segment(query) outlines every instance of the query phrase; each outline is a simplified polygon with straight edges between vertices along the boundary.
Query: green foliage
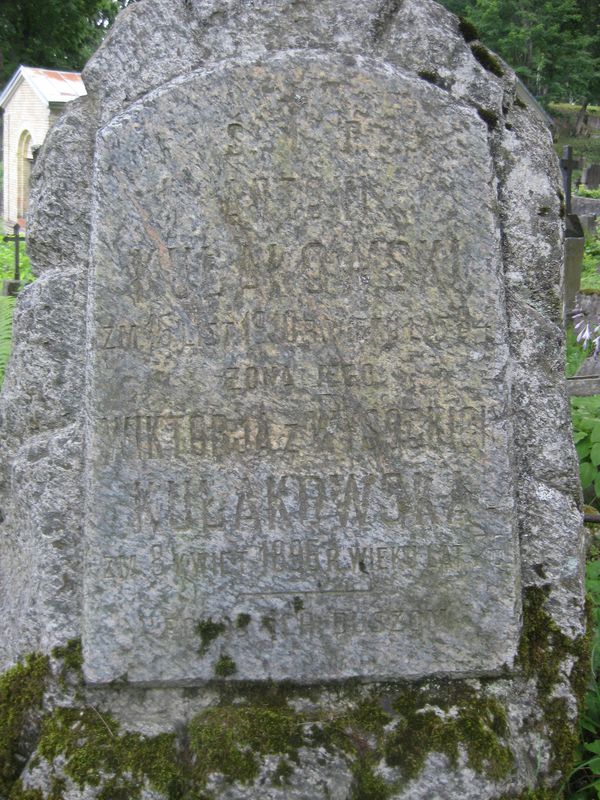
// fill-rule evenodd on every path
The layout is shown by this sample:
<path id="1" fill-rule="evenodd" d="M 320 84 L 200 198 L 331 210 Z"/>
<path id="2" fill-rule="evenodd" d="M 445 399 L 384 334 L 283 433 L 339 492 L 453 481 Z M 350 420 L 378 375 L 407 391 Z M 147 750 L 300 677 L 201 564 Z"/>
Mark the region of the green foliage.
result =
<path id="1" fill-rule="evenodd" d="M 580 289 L 584 292 L 600 293 L 600 274 L 598 270 L 600 266 L 600 233 L 594 237 L 588 238 L 586 242 L 582 267 Z"/>
<path id="2" fill-rule="evenodd" d="M 11 0 L 0 4 L 0 84 L 5 83 L 20 64 L 53 68 L 81 69 L 100 42 L 121 6 L 127 5 L 127 0 L 44 0 L 42 14 L 39 0 Z"/>
<path id="3" fill-rule="evenodd" d="M 11 242 L 3 242 L 0 236 L 0 288 L 4 280 L 12 280 L 14 276 L 14 244 Z M 20 242 L 20 276 L 25 286 L 34 280 L 31 270 L 30 261 L 26 253 L 24 242 Z"/>
<path id="4" fill-rule="evenodd" d="M 592 632 L 591 679 L 589 683 L 580 720 L 581 742 L 578 753 L 578 761 L 575 768 L 569 777 L 569 785 L 568 800 L 598 800 L 600 796 L 600 686 L 598 682 L 600 663 L 600 552 L 596 544 L 592 549 L 586 571 L 586 587 L 591 606 L 591 617 L 589 622 Z"/>
<path id="5" fill-rule="evenodd" d="M 596 189 L 589 189 L 583 185 L 578 188 L 577 193 L 578 196 L 587 197 L 596 199 L 600 199 L 600 188 Z"/>
<path id="6" fill-rule="evenodd" d="M 40 713 L 49 670 L 48 659 L 42 656 L 31 655 L 22 663 L 18 664 L 0 677 L 0 796 L 4 797 L 8 796 L 12 786 L 18 778 L 24 762 L 33 744 L 26 741 L 28 730 L 30 736 L 35 727 L 35 719 Z"/>
<path id="7" fill-rule="evenodd" d="M 571 397 L 571 403 L 573 430 L 573 437 L 579 460 L 581 485 L 584 491 L 589 489 L 588 496 L 600 497 L 600 472 L 597 468 L 600 464 L 600 395 L 588 397 Z"/>
<path id="8" fill-rule="evenodd" d="M 6 367 L 12 347 L 12 322 L 15 302 L 15 298 L 0 295 L 0 389 L 2 385 Z M 14 276 L 14 243 L 4 242 L 0 238 L 0 289 L 4 280 L 12 280 Z M 34 280 L 31 270 L 30 261 L 26 254 L 24 245 L 20 243 L 20 272 L 23 285 L 30 283 Z"/>
<path id="9" fill-rule="evenodd" d="M 12 321 L 15 302 L 15 297 L 0 296 L 0 389 L 2 386 L 6 367 L 12 348 Z"/>
<path id="10" fill-rule="evenodd" d="M 577 342 L 576 334 L 572 326 L 568 326 L 566 336 L 566 377 L 569 378 L 574 376 L 586 358 L 590 355 L 589 351 L 584 350 L 581 344 Z"/>
<path id="11" fill-rule="evenodd" d="M 598 89 L 600 56 L 600 12 L 592 0 L 442 0 L 445 6 L 466 20 L 478 31 L 481 41 L 504 58 L 537 96 L 547 101 L 565 99 L 589 100 Z"/>

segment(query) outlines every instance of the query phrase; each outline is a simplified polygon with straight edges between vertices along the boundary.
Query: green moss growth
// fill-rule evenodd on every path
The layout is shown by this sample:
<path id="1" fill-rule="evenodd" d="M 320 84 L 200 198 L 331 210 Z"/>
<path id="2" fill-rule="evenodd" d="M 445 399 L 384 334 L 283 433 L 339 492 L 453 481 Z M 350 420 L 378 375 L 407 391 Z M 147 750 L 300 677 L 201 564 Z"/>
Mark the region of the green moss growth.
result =
<path id="1" fill-rule="evenodd" d="M 222 654 L 215 666 L 214 672 L 216 677 L 225 678 L 234 675 L 237 671 L 237 667 L 233 659 L 226 654 Z"/>
<path id="2" fill-rule="evenodd" d="M 526 104 L 520 97 L 516 96 L 515 98 L 514 105 L 519 108 L 523 110 L 527 108 Z"/>
<path id="3" fill-rule="evenodd" d="M 236 627 L 239 629 L 243 629 L 247 628 L 250 623 L 252 618 L 250 614 L 246 613 L 239 613 L 236 619 Z"/>
<path id="4" fill-rule="evenodd" d="M 55 658 L 61 660 L 66 670 L 77 672 L 81 671 L 83 664 L 83 658 L 81 640 L 76 638 L 70 640 L 63 646 L 57 646 L 51 651 L 51 655 Z"/>
<path id="5" fill-rule="evenodd" d="M 294 771 L 294 769 L 287 758 L 281 758 L 275 771 L 272 777 L 272 783 L 277 786 L 289 785 Z"/>
<path id="6" fill-rule="evenodd" d="M 374 773 L 370 765 L 361 764 L 354 771 L 354 777 L 351 790 L 350 800 L 388 800 L 393 793 L 393 788 L 382 778 Z"/>
<path id="7" fill-rule="evenodd" d="M 15 783 L 8 799 L 9 800 L 45 800 L 44 796 L 41 790 L 37 789 L 24 789 L 21 781 L 20 780 Z"/>
<path id="8" fill-rule="evenodd" d="M 301 597 L 297 596 L 295 596 L 292 601 L 294 612 L 298 613 L 304 609 L 304 602 Z"/>
<path id="9" fill-rule="evenodd" d="M 201 620 L 196 624 L 195 629 L 196 633 L 200 636 L 201 644 L 198 651 L 200 655 L 204 655 L 207 651 L 211 643 L 226 631 L 227 627 L 225 622 L 212 622 L 214 621 L 210 618 L 205 620 Z"/>
<path id="10" fill-rule="evenodd" d="M 190 721 L 188 733 L 191 751 L 198 757 L 195 763 L 196 779 L 202 785 L 211 772 L 221 773 L 229 780 L 249 784 L 258 776 L 260 764 L 259 757 L 267 754 L 288 756 L 296 761 L 298 748 L 303 744 L 302 728 L 297 715 L 292 708 L 275 708 L 266 706 L 242 705 L 208 709 Z"/>
<path id="11" fill-rule="evenodd" d="M 459 17 L 459 29 L 465 41 L 469 43 L 478 39 L 479 35 L 477 30 L 473 24 L 463 17 Z"/>
<path id="12" fill-rule="evenodd" d="M 498 115 L 486 109 L 478 108 L 477 112 L 480 118 L 487 124 L 488 130 L 492 131 L 497 125 L 499 120 Z"/>
<path id="13" fill-rule="evenodd" d="M 517 794 L 503 794 L 496 800 L 557 800 L 557 795 L 556 790 L 552 790 L 545 788 L 534 790 L 526 789 Z"/>
<path id="14" fill-rule="evenodd" d="M 434 85 L 439 86 L 442 82 L 441 77 L 436 73 L 431 71 L 423 70 L 418 72 L 418 76 L 422 79 Z"/>
<path id="15" fill-rule="evenodd" d="M 568 679 L 581 708 L 588 681 L 591 627 L 588 623 L 586 635 L 573 640 L 564 634 L 546 611 L 545 606 L 549 593 L 549 587 L 536 586 L 527 588 L 524 595 L 524 621 L 517 662 L 525 676 L 535 680 L 539 702 L 542 709 L 552 749 L 551 769 L 567 776 L 575 762 L 578 739 L 569 715 L 566 698 L 551 696 L 561 676 L 561 667 L 567 657 L 576 659 Z"/>
<path id="16" fill-rule="evenodd" d="M 513 756 L 505 741 L 508 729 L 505 710 L 496 699 L 479 696 L 465 685 L 446 682 L 439 684 L 437 691 L 431 689 L 406 691 L 396 699 L 394 706 L 400 715 L 400 720 L 386 740 L 385 747 L 385 757 L 388 765 L 400 768 L 406 780 L 414 778 L 421 772 L 429 752 L 445 753 L 453 767 L 457 766 L 461 747 L 465 750 L 468 764 L 477 774 L 483 774 L 493 780 L 499 780 L 507 775 L 513 767 Z"/>
<path id="17" fill-rule="evenodd" d="M 582 697 L 586 687 L 589 646 L 588 636 L 573 640 L 562 632 L 544 608 L 549 592 L 549 587 L 534 586 L 526 589 L 524 596 L 524 614 L 523 629 L 519 647 L 517 663 L 522 669 L 526 677 L 536 679 L 539 700 L 543 703 L 548 700 L 560 678 L 561 663 L 569 656 L 576 656 L 577 663 L 571 674 L 571 683 L 578 697 Z"/>
<path id="18" fill-rule="evenodd" d="M 0 677 L 0 795 L 8 796 L 34 746 L 37 735 L 37 723 L 41 713 L 44 693 L 49 675 L 49 662 L 47 657 L 39 655 L 28 655 L 24 661 L 10 669 Z"/>
<path id="19" fill-rule="evenodd" d="M 273 637 L 276 632 L 276 624 L 274 616 L 270 615 L 266 615 L 261 618 L 261 626 L 267 630 Z"/>
<path id="20" fill-rule="evenodd" d="M 66 687 L 69 676 L 75 676 L 80 682 L 82 679 L 83 657 L 81 639 L 75 638 L 70 640 L 63 646 L 57 646 L 50 652 L 54 659 L 60 660 L 62 664 L 59 675 L 59 680 L 62 687 Z"/>
<path id="21" fill-rule="evenodd" d="M 44 720 L 38 750 L 39 754 L 50 762 L 61 756 L 65 757 L 64 772 L 82 789 L 85 785 L 102 786 L 99 800 L 118 800 L 122 797 L 134 800 L 140 797 L 141 789 L 145 778 L 158 791 L 170 798 L 180 797 L 183 790 L 182 770 L 174 734 L 163 734 L 149 739 L 136 733 L 120 733 L 118 724 L 109 714 L 102 714 L 95 709 L 58 708 Z"/>
<path id="22" fill-rule="evenodd" d="M 486 70 L 499 77 L 504 76 L 504 71 L 498 59 L 494 57 L 490 51 L 480 43 L 471 44 L 471 51 L 476 59 Z"/>

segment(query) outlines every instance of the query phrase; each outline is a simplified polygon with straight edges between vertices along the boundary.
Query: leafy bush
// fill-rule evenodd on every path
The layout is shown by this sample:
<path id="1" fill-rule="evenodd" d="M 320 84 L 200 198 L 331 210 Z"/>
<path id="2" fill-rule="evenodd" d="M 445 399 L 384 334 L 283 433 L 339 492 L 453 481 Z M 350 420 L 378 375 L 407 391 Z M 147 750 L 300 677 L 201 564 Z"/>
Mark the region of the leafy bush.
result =
<path id="1" fill-rule="evenodd" d="M 0 296 L 0 387 L 2 386 L 6 366 L 11 351 L 12 339 L 12 320 L 15 301 L 15 297 Z"/>
<path id="2" fill-rule="evenodd" d="M 582 487 L 592 503 L 591 492 L 594 491 L 594 499 L 600 496 L 600 472 L 597 468 L 600 464 L 600 394 L 589 397 L 572 397 L 571 401 L 573 428 L 573 436 L 579 459 L 580 476 Z"/>
<path id="3" fill-rule="evenodd" d="M 14 243 L 10 242 L 4 242 L 0 235 L 0 287 L 4 280 L 14 279 Z M 30 283 L 34 280 L 30 266 L 30 261 L 25 251 L 24 243 L 20 243 L 20 270 L 21 280 L 26 284 Z"/>
<path id="4" fill-rule="evenodd" d="M 581 291 L 591 293 L 600 293 L 600 275 L 597 270 L 600 265 L 600 232 L 593 237 L 588 238 L 586 242 L 582 267 L 581 280 L 580 287 Z"/>
<path id="5" fill-rule="evenodd" d="M 15 301 L 15 297 L 7 297 L 0 295 L 0 389 L 3 382 L 7 362 L 11 351 L 12 339 L 12 320 Z M 0 290 L 4 280 L 11 280 L 14 276 L 14 243 L 2 241 L 0 236 Z M 34 278 L 31 272 L 30 261 L 25 252 L 24 244 L 20 243 L 20 276 L 24 285 L 32 282 Z"/>
<path id="6" fill-rule="evenodd" d="M 582 185 L 580 185 L 577 190 L 577 195 L 583 197 L 587 197 L 591 198 L 600 199 L 600 189 L 590 189 Z"/>
<path id="7" fill-rule="evenodd" d="M 569 378 L 574 376 L 577 372 L 579 368 L 585 360 L 590 354 L 589 349 L 587 352 L 577 340 L 576 334 L 572 326 L 568 326 L 566 336 L 566 377 Z"/>
<path id="8" fill-rule="evenodd" d="M 592 607 L 592 615 L 591 622 L 593 629 L 591 669 L 592 674 L 589 687 L 584 700 L 584 708 L 580 718 L 581 740 L 578 763 L 570 778 L 569 784 L 571 791 L 566 793 L 568 800 L 600 800 L 600 686 L 598 682 L 598 671 L 600 667 L 600 554 L 597 543 L 591 550 L 586 570 L 586 588 Z"/>

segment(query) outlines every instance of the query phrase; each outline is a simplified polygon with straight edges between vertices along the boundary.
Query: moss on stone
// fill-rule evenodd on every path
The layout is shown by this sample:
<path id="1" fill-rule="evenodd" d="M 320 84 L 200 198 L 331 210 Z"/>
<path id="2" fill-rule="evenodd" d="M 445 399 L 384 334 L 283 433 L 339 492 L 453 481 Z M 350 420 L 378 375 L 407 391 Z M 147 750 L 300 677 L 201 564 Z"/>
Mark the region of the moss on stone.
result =
<path id="1" fill-rule="evenodd" d="M 477 30 L 473 24 L 463 17 L 459 17 L 459 29 L 465 41 L 469 43 L 478 39 L 479 35 Z"/>
<path id="2" fill-rule="evenodd" d="M 236 619 L 236 627 L 239 629 L 243 629 L 247 628 L 250 623 L 252 618 L 250 614 L 246 613 L 239 613 Z"/>
<path id="3" fill-rule="evenodd" d="M 188 732 L 190 749 L 196 756 L 196 780 L 203 785 L 210 773 L 218 772 L 230 780 L 249 784 L 258 776 L 260 764 L 259 757 L 269 754 L 287 756 L 296 760 L 298 748 L 303 744 L 302 730 L 297 713 L 291 708 L 243 705 L 211 708 L 201 713 L 190 722 Z"/>
<path id="4" fill-rule="evenodd" d="M 67 641 L 65 645 L 56 647 L 51 651 L 51 655 L 55 658 L 61 660 L 65 669 L 75 672 L 80 672 L 83 666 L 83 657 L 81 640 L 78 638 L 74 638 Z"/>
<path id="5" fill-rule="evenodd" d="M 552 790 L 547 788 L 535 789 L 537 790 L 527 789 L 517 793 L 507 794 L 503 794 L 496 800 L 557 800 L 557 795 L 556 790 Z"/>
<path id="6" fill-rule="evenodd" d="M 237 667 L 234 660 L 226 654 L 222 654 L 216 664 L 214 670 L 215 676 L 222 678 L 230 677 L 237 672 Z"/>
<path id="7" fill-rule="evenodd" d="M 382 778 L 374 773 L 372 767 L 359 762 L 359 765 L 353 769 L 354 777 L 351 789 L 350 800 L 388 800 L 393 793 L 393 787 Z"/>
<path id="8" fill-rule="evenodd" d="M 494 57 L 490 51 L 480 43 L 471 44 L 471 51 L 476 59 L 485 69 L 498 77 L 502 77 L 504 75 L 504 71 L 498 59 Z"/>
<path id="9" fill-rule="evenodd" d="M 548 586 L 535 586 L 527 588 L 524 594 L 524 621 L 517 662 L 526 677 L 535 680 L 538 698 L 544 717 L 552 750 L 551 768 L 564 776 L 568 774 L 576 758 L 578 737 L 571 720 L 566 699 L 562 697 L 553 697 L 553 693 L 561 678 L 561 670 L 567 658 L 575 659 L 568 680 L 581 708 L 589 677 L 589 660 L 592 627 L 589 622 L 589 606 L 587 632 L 584 636 L 572 639 L 562 632 L 545 608 L 550 590 Z"/>
<path id="10" fill-rule="evenodd" d="M 480 696 L 466 685 L 442 682 L 436 690 L 430 687 L 404 691 L 393 703 L 400 715 L 400 719 L 385 741 L 385 758 L 388 765 L 399 768 L 406 779 L 414 779 L 422 770 L 429 752 L 445 753 L 453 768 L 457 766 L 461 748 L 465 752 L 468 765 L 476 772 L 494 780 L 499 780 L 507 775 L 513 767 L 513 756 L 505 741 L 508 734 L 508 729 L 505 710 L 496 699 Z"/>
<path id="11" fill-rule="evenodd" d="M 499 119 L 498 115 L 491 111 L 482 108 L 478 108 L 477 112 L 479 116 L 486 124 L 489 130 L 491 131 L 497 126 Z"/>
<path id="12" fill-rule="evenodd" d="M 438 85 L 440 80 L 440 76 L 436 73 L 432 71 L 424 70 L 418 71 L 418 76 L 422 79 L 434 85 Z"/>
<path id="13" fill-rule="evenodd" d="M 431 752 L 443 753 L 455 768 L 462 754 L 473 771 L 497 782 L 513 769 L 513 757 L 506 741 L 508 734 L 506 714 L 500 701 L 462 681 L 392 682 L 369 689 L 355 681 L 331 688 L 331 708 L 321 707 L 318 690 L 281 683 L 249 684 L 219 682 L 219 704 L 199 713 L 179 734 L 165 734 L 151 738 L 121 730 L 113 717 L 93 708 L 61 708 L 48 715 L 42 726 L 37 754 L 51 763 L 64 762 L 57 775 L 65 774 L 79 786 L 98 786 L 98 800 L 138 800 L 145 783 L 171 800 L 208 798 L 206 787 L 209 774 L 218 773 L 228 780 L 250 784 L 257 779 L 265 755 L 280 756 L 271 779 L 275 786 L 285 786 L 290 780 L 302 748 L 321 748 L 331 754 L 344 754 L 352 772 L 351 800 L 388 800 L 400 787 L 376 772 L 381 761 L 398 769 L 404 782 L 418 776 Z M 564 768 L 576 743 L 568 717 L 566 700 L 552 696 L 565 658 L 574 655 L 578 645 L 565 636 L 545 611 L 546 589 L 533 589 L 526 593 L 524 630 L 518 656 L 521 672 L 536 681 L 554 754 L 553 768 Z M 224 653 L 217 664 L 219 677 L 229 677 L 236 664 Z M 72 645 L 66 654 L 54 653 L 76 667 L 77 648 Z M 546 800 L 544 793 L 515 795 L 515 800 Z M 26 796 L 21 786 L 10 800 L 41 800 L 38 796 Z M 580 690 L 581 677 L 575 667 L 570 677 Z M 294 701 L 301 699 L 305 711 L 296 711 Z M 61 800 L 59 793 L 44 800 Z"/>
<path id="14" fill-rule="evenodd" d="M 59 674 L 59 681 L 61 686 L 65 688 L 70 677 L 75 679 L 80 682 L 83 680 L 82 670 L 83 666 L 83 656 L 81 640 L 76 638 L 70 640 L 63 646 L 57 646 L 51 652 L 52 657 L 62 662 Z"/>
<path id="15" fill-rule="evenodd" d="M 148 739 L 137 733 L 120 733 L 119 725 L 111 716 L 90 708 L 84 709 L 58 708 L 44 720 L 38 750 L 39 754 L 51 763 L 61 755 L 64 759 L 64 772 L 81 788 L 87 785 L 101 788 L 99 800 L 117 800 L 121 797 L 135 800 L 139 797 L 145 779 L 158 791 L 170 798 L 181 797 L 182 777 L 174 734 L 163 734 Z"/>
<path id="16" fill-rule="evenodd" d="M 276 623 L 274 615 L 264 615 L 261 619 L 261 626 L 269 632 L 271 636 L 275 636 L 276 632 Z"/>
<path id="17" fill-rule="evenodd" d="M 0 677 L 0 796 L 9 796 L 11 789 L 19 777 L 26 761 L 34 749 L 45 690 L 49 673 L 49 662 L 47 657 L 39 655 L 28 655 L 24 661 L 11 668 Z"/>
<path id="18" fill-rule="evenodd" d="M 20 780 L 14 784 L 10 794 L 8 800 L 45 800 L 42 790 L 37 789 L 25 789 Z"/>
<path id="19" fill-rule="evenodd" d="M 198 652 L 200 655 L 204 655 L 212 642 L 226 631 L 227 627 L 225 622 L 215 622 L 210 618 L 196 622 L 195 631 L 200 636 L 201 644 Z"/>
<path id="20" fill-rule="evenodd" d="M 272 779 L 272 783 L 277 786 L 282 786 L 289 785 L 291 781 L 291 778 L 294 772 L 294 768 L 287 758 L 283 757 L 279 761 L 278 765 L 273 774 Z"/>

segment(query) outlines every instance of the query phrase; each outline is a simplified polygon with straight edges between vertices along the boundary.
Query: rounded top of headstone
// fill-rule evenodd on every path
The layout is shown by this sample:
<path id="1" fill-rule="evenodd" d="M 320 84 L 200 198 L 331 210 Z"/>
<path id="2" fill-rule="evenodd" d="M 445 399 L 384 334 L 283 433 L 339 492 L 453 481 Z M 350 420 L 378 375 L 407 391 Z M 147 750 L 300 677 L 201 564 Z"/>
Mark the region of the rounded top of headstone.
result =
<path id="1" fill-rule="evenodd" d="M 417 73 L 454 95 L 496 114 L 501 110 L 506 78 L 511 83 L 515 78 L 493 59 L 482 66 L 478 48 L 463 35 L 457 17 L 432 0 L 308 0 L 140 0 L 121 13 L 106 40 L 85 68 L 83 75 L 88 92 L 98 101 L 104 122 L 146 93 L 183 74 L 229 58 L 254 59 L 270 52 L 299 49 L 332 50 L 370 55 Z"/>

